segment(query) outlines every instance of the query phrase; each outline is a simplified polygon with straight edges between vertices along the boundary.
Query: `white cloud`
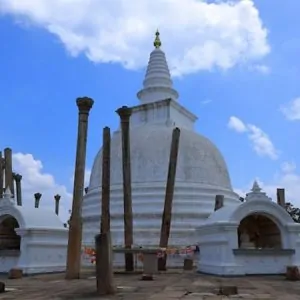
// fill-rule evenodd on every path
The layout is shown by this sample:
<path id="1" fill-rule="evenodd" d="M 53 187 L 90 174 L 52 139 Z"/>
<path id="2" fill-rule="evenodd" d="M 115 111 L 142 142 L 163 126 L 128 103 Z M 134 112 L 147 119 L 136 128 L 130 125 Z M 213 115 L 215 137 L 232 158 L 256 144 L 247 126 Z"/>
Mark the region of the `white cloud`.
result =
<path id="1" fill-rule="evenodd" d="M 263 182 L 258 179 L 257 180 L 260 186 L 267 195 L 272 198 L 273 201 L 277 201 L 276 194 L 277 188 L 284 188 L 285 192 L 286 202 L 290 202 L 296 206 L 296 207 L 300 207 L 300 175 L 297 171 L 295 164 L 286 162 L 282 164 L 280 171 L 274 175 L 274 177 L 270 181 Z M 251 190 L 253 182 L 255 178 L 245 187 L 236 189 L 235 190 L 240 196 L 245 197 L 245 194 Z M 290 166 L 289 170 L 285 167 L 288 165 Z"/>
<path id="2" fill-rule="evenodd" d="M 239 63 L 255 63 L 270 52 L 267 37 L 268 33 L 260 18 L 259 13 L 252 0 L 230 1 L 222 1 L 215 3 L 210 3 L 200 0 L 144 0 L 134 1 L 116 0 L 112 1 L 86 0 L 0 0 L 0 13 L 10 14 L 27 25 L 29 21 L 33 24 L 44 28 L 59 38 L 71 55 L 77 55 L 83 52 L 91 61 L 104 63 L 113 62 L 121 63 L 125 68 L 134 69 L 142 67 L 146 64 L 153 37 L 153 32 L 157 27 L 161 30 L 163 46 L 168 55 L 168 59 L 174 75 L 182 75 L 216 67 L 223 69 L 228 69 Z"/>
<path id="3" fill-rule="evenodd" d="M 58 194 L 61 195 L 60 204 L 60 211 L 59 215 L 63 222 L 67 221 L 69 217 L 69 210 L 71 209 L 72 201 L 72 194 L 68 191 L 66 186 L 61 184 L 57 183 L 53 175 L 43 172 L 43 165 L 41 161 L 34 158 L 32 154 L 14 153 L 13 156 L 13 169 L 15 173 L 22 175 L 22 201 L 24 206 L 34 206 L 34 194 L 38 192 L 42 194 L 40 202 L 40 207 L 47 207 L 54 210 L 55 206 L 54 195 Z M 91 172 L 88 168 L 85 172 L 85 187 L 88 186 Z M 73 187 L 74 176 L 72 176 L 70 184 Z"/>
<path id="4" fill-rule="evenodd" d="M 84 187 L 88 187 L 89 185 L 90 178 L 91 174 L 91 170 L 90 169 L 86 169 L 85 171 L 84 178 Z M 70 182 L 73 186 L 74 182 L 74 173 L 73 175 L 70 179 Z"/>
<path id="5" fill-rule="evenodd" d="M 249 132 L 249 139 L 252 141 L 255 152 L 261 156 L 267 156 L 274 160 L 278 158 L 278 152 L 267 134 L 261 129 L 254 125 L 249 124 L 248 126 Z"/>
<path id="6" fill-rule="evenodd" d="M 286 174 L 291 173 L 292 173 L 296 170 L 296 166 L 295 163 L 291 162 L 284 162 L 283 164 L 282 162 L 281 168 L 282 172 Z"/>
<path id="7" fill-rule="evenodd" d="M 56 182 L 54 177 L 50 174 L 43 172 L 43 166 L 41 161 L 34 158 L 32 154 L 14 153 L 13 156 L 13 169 L 15 173 L 19 173 L 22 177 L 22 201 L 24 206 L 30 206 L 34 207 L 34 194 L 38 192 L 42 194 L 42 197 L 40 201 L 40 207 L 48 207 L 54 211 L 55 204 L 54 199 L 54 195 L 58 194 L 61 195 L 60 204 L 60 218 L 65 222 L 69 216 L 68 211 L 71 205 L 71 201 L 72 195 L 68 192 L 66 187 Z"/>
<path id="8" fill-rule="evenodd" d="M 300 97 L 297 98 L 282 106 L 280 108 L 281 111 L 287 119 L 291 121 L 300 120 Z"/>
<path id="9" fill-rule="evenodd" d="M 274 160 L 278 159 L 278 151 L 273 144 L 270 138 L 263 130 L 256 126 L 252 124 L 246 124 L 241 120 L 235 116 L 231 116 L 229 119 L 227 126 L 231 129 L 239 133 L 247 133 L 248 137 L 252 144 L 254 150 L 258 155 L 262 156 L 266 156 Z"/>
<path id="10" fill-rule="evenodd" d="M 200 104 L 205 105 L 209 104 L 213 101 L 210 99 L 206 99 L 202 101 L 201 100 Z"/>
<path id="11" fill-rule="evenodd" d="M 228 127 L 233 130 L 237 132 L 242 133 L 247 131 L 246 125 L 238 118 L 234 116 L 231 116 L 228 123 Z"/>
<path id="12" fill-rule="evenodd" d="M 253 69 L 251 70 L 256 71 L 263 74 L 269 74 L 270 72 L 270 68 L 268 66 L 261 64 L 255 64 L 257 65 L 253 65 L 250 69 Z"/>

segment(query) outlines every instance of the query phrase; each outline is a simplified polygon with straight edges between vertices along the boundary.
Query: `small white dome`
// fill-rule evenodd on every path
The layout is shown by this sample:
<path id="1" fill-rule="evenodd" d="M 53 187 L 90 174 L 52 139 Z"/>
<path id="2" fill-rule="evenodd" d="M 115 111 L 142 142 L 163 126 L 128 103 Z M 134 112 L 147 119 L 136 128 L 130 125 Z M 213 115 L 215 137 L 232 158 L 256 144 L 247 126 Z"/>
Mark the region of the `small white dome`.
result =
<path id="1" fill-rule="evenodd" d="M 52 210 L 44 208 L 39 208 L 19 206 L 14 205 L 0 204 L 0 220 L 2 220 L 8 216 L 11 216 L 15 218 L 19 224 L 20 228 L 33 229 L 39 229 L 43 228 L 51 230 L 54 229 L 68 230 L 64 226 L 63 222 L 60 219 Z"/>
<path id="2" fill-rule="evenodd" d="M 215 146 L 207 138 L 189 130 L 181 129 L 180 141 L 176 177 L 176 182 L 195 183 L 200 183 L 206 185 L 213 186 L 220 189 L 232 190 L 230 179 L 226 164 L 221 154 Z M 168 167 L 173 126 L 153 126 L 146 125 L 133 128 L 130 133 L 131 161 L 132 184 L 139 183 L 146 183 L 167 181 Z M 111 143 L 111 185 L 119 185 L 123 183 L 122 172 L 122 159 L 121 134 L 118 130 L 113 136 Z M 90 179 L 89 192 L 101 185 L 102 167 L 102 150 L 100 150 L 95 159 Z"/>

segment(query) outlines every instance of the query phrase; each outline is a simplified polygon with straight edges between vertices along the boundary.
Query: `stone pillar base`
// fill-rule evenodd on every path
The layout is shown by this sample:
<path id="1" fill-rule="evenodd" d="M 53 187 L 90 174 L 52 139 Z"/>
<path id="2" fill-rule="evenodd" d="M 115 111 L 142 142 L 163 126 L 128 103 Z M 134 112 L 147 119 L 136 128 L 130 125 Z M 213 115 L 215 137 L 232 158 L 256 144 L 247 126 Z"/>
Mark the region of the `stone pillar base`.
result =
<path id="1" fill-rule="evenodd" d="M 286 270 L 286 279 L 290 281 L 298 281 L 300 280 L 300 276 L 299 267 L 295 266 L 288 266 Z"/>
<path id="2" fill-rule="evenodd" d="M 187 259 L 184 259 L 184 264 L 183 269 L 186 270 L 193 270 L 193 259 L 189 258 L 185 258 Z"/>
<path id="3" fill-rule="evenodd" d="M 11 279 L 21 279 L 23 276 L 23 271 L 22 269 L 18 269 L 14 268 L 16 269 L 12 269 L 9 271 L 8 278 Z"/>

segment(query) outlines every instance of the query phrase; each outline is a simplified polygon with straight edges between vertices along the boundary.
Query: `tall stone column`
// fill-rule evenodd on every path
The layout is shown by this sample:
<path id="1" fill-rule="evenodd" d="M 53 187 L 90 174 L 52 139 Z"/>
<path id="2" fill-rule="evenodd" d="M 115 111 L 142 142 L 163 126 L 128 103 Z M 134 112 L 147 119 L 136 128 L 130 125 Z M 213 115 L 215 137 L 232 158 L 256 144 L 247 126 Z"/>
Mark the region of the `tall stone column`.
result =
<path id="1" fill-rule="evenodd" d="M 277 188 L 277 203 L 282 207 L 285 209 L 286 205 L 285 200 L 285 189 L 281 188 Z"/>
<path id="2" fill-rule="evenodd" d="M 4 189 L 3 182 L 3 178 L 4 180 L 3 176 L 4 167 L 5 165 L 3 156 L 2 158 L 2 153 L 0 150 L 0 199 L 4 198 L 3 197 L 3 187 Z"/>
<path id="3" fill-rule="evenodd" d="M 110 128 L 106 126 L 103 130 L 103 135 L 102 158 L 102 184 L 101 215 L 101 233 L 109 233 L 110 231 L 110 139 L 111 141 L 110 132 Z"/>
<path id="4" fill-rule="evenodd" d="M 35 208 L 39 208 L 40 200 L 42 196 L 42 194 L 40 193 L 36 193 L 34 194 L 35 202 Z"/>
<path id="5" fill-rule="evenodd" d="M 14 192 L 13 176 L 12 165 L 12 151 L 10 148 L 6 148 L 4 149 L 5 167 L 5 189 L 9 186 L 12 195 L 16 194 Z"/>
<path id="6" fill-rule="evenodd" d="M 86 150 L 88 126 L 88 118 L 90 110 L 95 102 L 92 99 L 87 97 L 77 98 L 76 102 L 79 110 L 77 145 L 75 169 L 74 181 L 73 196 L 72 209 L 69 226 L 69 232 L 67 256 L 66 275 L 66 279 L 79 279 L 80 277 L 81 249 L 82 233 L 82 219 L 81 215 L 82 205 L 82 201 L 84 190 L 84 176 L 85 172 Z"/>
<path id="7" fill-rule="evenodd" d="M 55 202 L 55 214 L 58 215 L 59 215 L 59 203 L 61 196 L 58 194 L 54 196 Z"/>
<path id="8" fill-rule="evenodd" d="M 110 143 L 111 139 L 110 134 L 110 128 L 106 126 L 103 130 L 103 137 L 102 160 L 102 186 L 101 209 L 101 222 L 100 226 L 101 230 L 101 234 L 97 235 L 95 238 L 96 260 L 96 273 L 97 291 L 99 295 L 104 295 L 113 294 L 115 291 L 113 273 L 113 264 L 112 257 L 113 257 L 111 244 L 110 225 Z"/>
<path id="9" fill-rule="evenodd" d="M 120 117 L 121 121 L 122 139 L 122 154 L 123 184 L 123 190 L 124 212 L 124 238 L 125 248 L 131 249 L 133 242 L 133 225 L 132 204 L 131 181 L 131 173 L 130 150 L 130 119 L 132 112 L 130 108 L 123 106 L 116 111 Z M 125 253 L 125 267 L 126 271 L 134 271 L 134 261 L 132 253 Z"/>
<path id="10" fill-rule="evenodd" d="M 22 176 L 19 174 L 14 174 L 14 179 L 16 183 L 16 196 L 17 204 L 18 206 L 22 206 L 22 195 L 21 184 Z"/>
<path id="11" fill-rule="evenodd" d="M 174 194 L 175 184 L 177 165 L 178 154 L 179 150 L 180 132 L 180 128 L 173 129 L 169 160 L 168 175 L 167 179 L 165 196 L 164 207 L 162 216 L 162 220 L 160 238 L 160 248 L 167 248 L 168 246 L 169 239 L 171 227 L 172 213 L 173 198 Z M 166 270 L 166 266 L 167 254 L 165 256 L 158 259 L 158 270 L 162 271 Z"/>

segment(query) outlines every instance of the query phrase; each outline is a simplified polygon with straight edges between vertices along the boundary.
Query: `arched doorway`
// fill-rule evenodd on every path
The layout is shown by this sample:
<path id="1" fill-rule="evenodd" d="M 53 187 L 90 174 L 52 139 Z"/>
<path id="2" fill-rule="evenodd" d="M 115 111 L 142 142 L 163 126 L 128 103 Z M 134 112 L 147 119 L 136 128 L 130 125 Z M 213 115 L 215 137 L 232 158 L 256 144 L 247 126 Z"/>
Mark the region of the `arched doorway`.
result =
<path id="1" fill-rule="evenodd" d="M 21 238 L 17 234 L 15 230 L 15 229 L 19 228 L 19 224 L 15 218 L 9 215 L 6 215 L 1 217 L 0 230 L 0 250 L 15 250 L 19 251 L 20 249 Z"/>
<path id="2" fill-rule="evenodd" d="M 266 249 L 278 249 L 282 248 L 282 243 L 281 234 L 280 230 L 277 225 L 272 219 L 265 215 L 259 214 L 251 214 L 244 218 L 240 223 L 238 229 L 238 242 L 239 248 L 244 248 Z"/>

